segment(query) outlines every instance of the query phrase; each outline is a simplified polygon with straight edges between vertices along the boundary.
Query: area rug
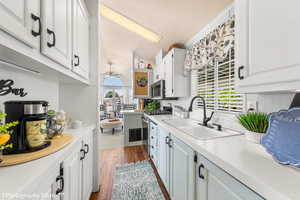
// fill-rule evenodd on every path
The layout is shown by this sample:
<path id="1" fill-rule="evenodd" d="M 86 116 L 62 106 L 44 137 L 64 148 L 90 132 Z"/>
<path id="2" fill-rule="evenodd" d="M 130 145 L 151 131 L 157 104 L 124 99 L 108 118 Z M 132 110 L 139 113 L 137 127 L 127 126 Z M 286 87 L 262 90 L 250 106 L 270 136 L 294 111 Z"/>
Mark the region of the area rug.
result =
<path id="1" fill-rule="evenodd" d="M 163 195 L 154 173 L 153 169 L 148 161 L 141 161 L 143 162 L 132 163 L 120 166 L 116 168 L 116 172 L 114 177 L 114 181 L 112 195 L 112 200 L 163 200 L 165 199 Z"/>

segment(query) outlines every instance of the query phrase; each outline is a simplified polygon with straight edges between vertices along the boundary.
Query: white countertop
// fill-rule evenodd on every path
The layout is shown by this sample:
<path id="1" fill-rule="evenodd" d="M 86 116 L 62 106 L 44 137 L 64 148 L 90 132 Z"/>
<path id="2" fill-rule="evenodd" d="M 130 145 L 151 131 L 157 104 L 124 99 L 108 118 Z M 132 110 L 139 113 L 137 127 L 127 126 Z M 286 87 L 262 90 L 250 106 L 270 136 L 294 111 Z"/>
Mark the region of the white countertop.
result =
<path id="1" fill-rule="evenodd" d="M 122 114 L 142 114 L 145 112 L 133 110 L 123 110 L 119 112 Z"/>
<path id="2" fill-rule="evenodd" d="M 63 132 L 74 135 L 73 141 L 62 149 L 57 152 L 45 157 L 25 163 L 12 166 L 0 167 L 0 200 L 2 194 L 21 194 L 28 191 L 30 188 L 34 188 L 35 185 L 38 184 L 36 180 L 41 177 L 45 175 L 48 171 L 55 170 L 58 172 L 59 168 L 59 161 L 68 155 L 74 146 L 75 145 L 79 145 L 79 142 L 84 132 L 91 131 L 94 129 L 95 125 L 86 125 L 81 128 L 77 129 L 67 129 Z"/>
<path id="3" fill-rule="evenodd" d="M 148 116 L 149 119 L 157 123 L 163 128 L 167 129 L 172 134 L 180 139 L 196 151 L 218 166 L 263 197 L 269 200 L 300 200 L 300 194 L 299 185 L 300 181 L 300 169 L 279 164 L 266 151 L 261 145 L 252 143 L 247 141 L 244 136 L 235 136 L 204 141 L 199 141 L 171 126 L 163 122 L 162 120 L 172 118 L 171 115 L 159 115 L 157 116 Z"/>

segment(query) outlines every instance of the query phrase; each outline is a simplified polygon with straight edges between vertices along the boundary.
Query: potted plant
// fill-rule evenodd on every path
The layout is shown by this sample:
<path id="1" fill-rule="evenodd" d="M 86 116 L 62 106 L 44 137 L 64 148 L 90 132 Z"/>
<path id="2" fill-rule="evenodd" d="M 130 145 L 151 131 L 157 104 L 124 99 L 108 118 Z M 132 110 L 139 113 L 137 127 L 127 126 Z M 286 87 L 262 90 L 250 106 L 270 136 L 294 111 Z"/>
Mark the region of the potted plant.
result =
<path id="1" fill-rule="evenodd" d="M 245 134 L 247 139 L 250 141 L 257 143 L 260 143 L 261 139 L 261 138 L 267 131 L 269 123 L 268 116 L 268 115 L 264 113 L 252 112 L 251 113 L 243 114 L 242 114 L 237 117 L 239 122 L 247 131 Z"/>
<path id="2" fill-rule="evenodd" d="M 12 144 L 7 144 L 10 138 L 10 134 L 12 133 L 11 128 L 17 126 L 19 122 L 18 121 L 7 123 L 3 123 L 3 121 L 6 115 L 3 111 L 0 110 L 0 162 L 2 162 L 2 151 L 7 148 L 11 148 L 12 146 Z"/>

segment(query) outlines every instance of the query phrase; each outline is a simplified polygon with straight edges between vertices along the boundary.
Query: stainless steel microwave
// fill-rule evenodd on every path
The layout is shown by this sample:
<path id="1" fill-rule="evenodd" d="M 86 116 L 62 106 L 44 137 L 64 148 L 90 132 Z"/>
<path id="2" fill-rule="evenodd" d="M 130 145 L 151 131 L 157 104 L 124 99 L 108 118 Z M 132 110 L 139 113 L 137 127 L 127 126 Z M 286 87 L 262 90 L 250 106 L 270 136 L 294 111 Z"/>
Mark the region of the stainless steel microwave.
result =
<path id="1" fill-rule="evenodd" d="M 165 80 L 160 80 L 158 81 L 157 81 L 151 84 L 151 93 L 152 99 L 165 99 Z"/>

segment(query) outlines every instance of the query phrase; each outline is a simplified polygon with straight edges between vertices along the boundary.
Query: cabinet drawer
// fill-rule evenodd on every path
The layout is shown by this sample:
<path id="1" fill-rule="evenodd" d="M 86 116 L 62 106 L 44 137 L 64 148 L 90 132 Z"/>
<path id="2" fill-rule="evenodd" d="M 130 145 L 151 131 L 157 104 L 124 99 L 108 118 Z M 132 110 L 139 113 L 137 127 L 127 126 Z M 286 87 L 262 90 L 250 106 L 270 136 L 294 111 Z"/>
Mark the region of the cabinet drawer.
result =
<path id="1" fill-rule="evenodd" d="M 150 147 L 151 145 L 155 147 L 157 146 L 157 141 L 156 137 L 153 139 L 152 140 L 150 135 Z"/>

